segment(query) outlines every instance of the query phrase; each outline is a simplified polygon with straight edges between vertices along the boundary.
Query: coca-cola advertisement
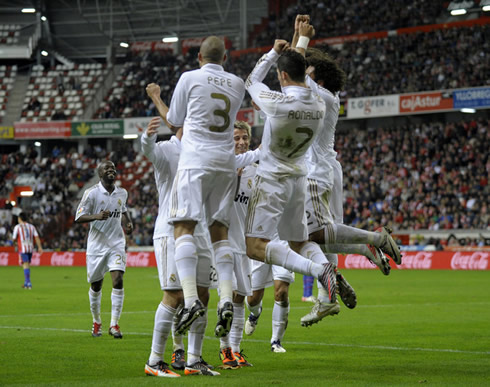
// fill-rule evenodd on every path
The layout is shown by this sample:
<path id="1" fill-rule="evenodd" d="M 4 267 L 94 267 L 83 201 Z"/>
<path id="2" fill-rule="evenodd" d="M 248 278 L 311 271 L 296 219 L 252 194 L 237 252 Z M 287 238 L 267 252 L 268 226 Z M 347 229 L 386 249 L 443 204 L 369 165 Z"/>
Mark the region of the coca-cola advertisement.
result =
<path id="1" fill-rule="evenodd" d="M 486 251 L 441 251 L 433 252 L 423 251 L 407 252 L 402 251 L 402 265 L 396 265 L 391 259 L 390 262 L 392 269 L 399 270 L 430 270 L 434 269 L 453 270 L 490 270 L 489 264 L 490 252 Z M 31 266 L 86 266 L 86 256 L 85 252 L 44 252 L 41 254 L 34 252 L 32 257 Z M 341 269 L 360 269 L 379 270 L 367 258 L 361 255 L 350 254 L 348 255 L 339 255 L 338 260 L 338 267 Z M 155 255 L 153 251 L 133 251 L 127 253 L 127 267 L 156 267 Z M 19 257 L 18 253 L 12 252 L 0 252 L 0 266 L 15 266 L 19 265 Z"/>

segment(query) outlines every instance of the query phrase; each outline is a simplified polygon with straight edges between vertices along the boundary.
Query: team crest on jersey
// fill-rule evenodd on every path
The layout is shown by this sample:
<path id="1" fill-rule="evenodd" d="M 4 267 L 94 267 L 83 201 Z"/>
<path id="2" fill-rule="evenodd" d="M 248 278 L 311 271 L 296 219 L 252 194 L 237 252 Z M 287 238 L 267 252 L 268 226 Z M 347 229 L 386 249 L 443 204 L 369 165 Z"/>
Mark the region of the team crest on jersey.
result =
<path id="1" fill-rule="evenodd" d="M 122 205 L 122 203 L 121 199 L 118 199 L 118 204 L 121 208 Z"/>
<path id="2" fill-rule="evenodd" d="M 170 277 L 170 281 L 172 282 L 176 282 L 176 276 L 175 274 L 171 274 Z"/>
<path id="3" fill-rule="evenodd" d="M 252 187 L 252 179 L 248 179 L 247 184 L 247 186 L 250 190 Z"/>

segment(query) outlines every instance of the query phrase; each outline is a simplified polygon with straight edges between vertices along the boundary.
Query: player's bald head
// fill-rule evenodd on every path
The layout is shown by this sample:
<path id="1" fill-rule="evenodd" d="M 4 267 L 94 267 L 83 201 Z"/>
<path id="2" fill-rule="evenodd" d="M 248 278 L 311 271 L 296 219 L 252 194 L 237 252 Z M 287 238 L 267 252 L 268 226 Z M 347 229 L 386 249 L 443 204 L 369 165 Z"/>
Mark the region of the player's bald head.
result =
<path id="1" fill-rule="evenodd" d="M 203 62 L 209 63 L 222 64 L 224 60 L 225 50 L 225 46 L 223 40 L 216 36 L 210 36 L 205 39 L 202 43 L 200 47 L 200 52 L 199 52 Z"/>

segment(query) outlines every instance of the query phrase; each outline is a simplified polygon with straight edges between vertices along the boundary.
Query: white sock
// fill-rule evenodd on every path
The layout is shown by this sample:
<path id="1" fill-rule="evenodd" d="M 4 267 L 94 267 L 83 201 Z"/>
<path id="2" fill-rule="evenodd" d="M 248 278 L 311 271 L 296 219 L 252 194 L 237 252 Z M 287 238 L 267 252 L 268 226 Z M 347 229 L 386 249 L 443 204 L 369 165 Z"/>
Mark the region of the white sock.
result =
<path id="1" fill-rule="evenodd" d="M 230 341 L 233 352 L 240 352 L 240 344 L 243 336 L 243 332 L 245 323 L 245 308 L 244 303 L 233 303 L 234 311 L 234 316 L 230 332 Z"/>
<path id="2" fill-rule="evenodd" d="M 113 326 L 117 325 L 121 315 L 123 307 L 124 295 L 124 289 L 117 289 L 113 288 L 112 290 L 111 297 L 112 308 L 111 309 L 111 326 Z"/>
<path id="3" fill-rule="evenodd" d="M 98 292 L 93 291 L 92 288 L 89 288 L 89 296 L 90 308 L 93 318 L 93 322 L 95 322 L 99 324 L 101 324 L 101 320 L 100 313 L 101 305 L 102 289 Z"/>
<path id="4" fill-rule="evenodd" d="M 316 279 L 323 270 L 323 266 L 315 263 L 294 252 L 291 248 L 275 241 L 271 241 L 266 246 L 266 258 L 264 262 L 281 266 L 291 271 L 306 275 L 314 276 Z"/>
<path id="5" fill-rule="evenodd" d="M 262 302 L 261 300 L 257 305 L 253 306 L 252 306 L 248 304 L 247 303 L 249 311 L 255 316 L 259 316 L 261 312 Z"/>
<path id="6" fill-rule="evenodd" d="M 317 281 L 318 291 L 318 300 L 322 303 L 331 303 L 330 297 L 327 290 L 321 285 L 319 281 Z"/>
<path id="7" fill-rule="evenodd" d="M 149 364 L 152 365 L 156 364 L 158 361 L 163 360 L 163 357 L 165 350 L 167 340 L 172 327 L 173 319 L 176 313 L 176 309 L 164 304 L 160 303 L 157 309 L 155 314 L 153 334 L 151 353 L 149 359 Z"/>
<path id="8" fill-rule="evenodd" d="M 216 265 L 216 269 L 218 276 L 218 281 L 220 301 L 218 306 L 222 307 L 225 302 L 232 302 L 233 290 L 232 291 L 234 262 L 233 259 L 233 254 L 228 240 L 223 240 L 218 242 L 213 243 Z"/>
<path id="9" fill-rule="evenodd" d="M 219 338 L 219 348 L 222 349 L 228 348 L 231 347 L 230 342 L 230 334 L 228 333 L 227 335 Z"/>
<path id="10" fill-rule="evenodd" d="M 379 233 L 371 232 L 341 224 L 328 223 L 324 229 L 325 243 L 328 244 L 338 243 L 341 244 L 372 244 L 378 247 L 382 240 L 381 234 Z"/>
<path id="11" fill-rule="evenodd" d="M 313 242 L 306 242 L 300 251 L 300 255 L 318 264 L 322 264 L 327 262 L 327 260 L 324 253 L 321 249 L 319 245 Z"/>
<path id="12" fill-rule="evenodd" d="M 366 244 L 328 244 L 326 245 L 322 245 L 322 250 L 326 253 L 336 253 L 353 254 L 357 254 L 365 256 L 374 262 L 375 258 L 372 253 L 369 249 Z"/>
<path id="13" fill-rule="evenodd" d="M 182 307 L 181 305 L 180 307 L 176 309 L 176 313 L 174 314 L 172 326 L 173 349 L 174 352 L 178 350 L 179 349 L 185 350 L 184 343 L 184 335 L 179 334 L 176 332 L 176 328 L 180 320 L 178 317 L 178 313 Z"/>
<path id="14" fill-rule="evenodd" d="M 197 276 L 197 266 L 198 260 L 195 242 L 193 236 L 188 234 L 184 234 L 175 240 L 175 260 L 184 295 L 185 305 L 186 308 L 190 308 L 194 302 L 198 299 L 197 286 L 196 280 Z"/>
<path id="15" fill-rule="evenodd" d="M 275 301 L 274 303 L 272 315 L 272 332 L 271 343 L 275 341 L 280 341 L 283 339 L 286 329 L 288 321 L 288 315 L 290 307 L 289 306 L 289 301 L 287 306 L 283 306 L 281 302 Z"/>
<path id="16" fill-rule="evenodd" d="M 197 361 L 199 361 L 202 354 L 202 349 L 205 332 L 207 325 L 207 309 L 203 316 L 198 317 L 193 323 L 190 328 L 188 335 L 188 358 L 187 360 L 188 364 L 193 364 Z"/>

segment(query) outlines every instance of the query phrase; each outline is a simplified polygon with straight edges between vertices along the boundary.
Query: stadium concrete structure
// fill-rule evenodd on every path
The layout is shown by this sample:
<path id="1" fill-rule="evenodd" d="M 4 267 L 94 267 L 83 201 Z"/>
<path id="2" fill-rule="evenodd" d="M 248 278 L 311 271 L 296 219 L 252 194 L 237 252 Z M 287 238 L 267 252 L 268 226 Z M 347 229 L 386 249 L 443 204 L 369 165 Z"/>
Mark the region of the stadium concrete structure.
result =
<path id="1" fill-rule="evenodd" d="M 150 69 L 154 60 L 172 63 L 166 71 L 183 71 L 197 66 L 192 57 L 204 36 L 215 34 L 224 38 L 231 58 L 231 69 L 244 76 L 260 54 L 270 47 L 249 46 L 252 41 L 273 26 L 279 32 L 290 12 L 298 9 L 294 1 L 269 2 L 258 0 L 223 1 L 88 1 L 0 1 L 0 147 L 5 165 L 14 165 L 20 154 L 31 160 L 30 166 L 37 170 L 36 165 L 58 165 L 60 157 L 76 166 L 78 171 L 69 173 L 76 179 L 67 201 L 75 200 L 91 182 L 91 175 L 86 170 L 102 157 L 121 154 L 124 160 L 118 164 L 120 182 L 123 186 L 147 188 L 151 172 L 150 164 L 138 155 L 138 136 L 156 111 L 136 98 L 133 105 L 123 99 L 131 89 L 145 98 L 144 85 L 151 80 L 144 77 L 154 72 L 140 72 L 133 67 L 147 61 Z M 381 95 L 350 94 L 343 98 L 338 133 L 360 130 L 376 135 L 376 128 L 416 127 L 438 122 L 443 124 L 479 122 L 479 130 L 488 130 L 490 99 L 489 77 L 480 81 L 462 80 L 454 88 L 436 89 L 407 89 Z M 319 36 L 311 43 L 332 49 L 333 53 L 341 53 L 352 41 L 360 45 L 356 64 L 369 66 L 376 54 L 363 49 L 363 42 L 374 41 L 386 44 L 395 36 L 427 36 L 455 28 L 482 43 L 481 54 L 473 65 L 488 75 L 490 68 L 488 57 L 488 32 L 490 17 L 476 5 L 464 16 L 452 17 L 449 12 L 458 2 L 440 6 L 439 13 L 420 25 L 401 25 L 391 29 L 347 34 L 341 29 L 337 36 Z M 488 213 L 477 229 L 471 227 L 445 228 L 395 230 L 406 249 L 423 249 L 427 243 L 434 248 L 445 248 L 434 241 L 443 241 L 442 245 L 466 245 L 466 249 L 486 251 L 490 235 Z M 0 214 L 5 232 L 0 243 L 7 244 L 9 224 L 20 209 L 34 213 L 39 210 L 41 199 L 36 198 L 36 190 L 42 182 L 28 170 L 12 167 L 4 173 L 5 180 L 1 190 Z M 246 101 L 238 117 L 252 124 L 256 144 L 261 135 L 263 122 L 259 114 Z M 461 200 L 470 212 L 475 200 L 480 210 L 489 204 L 463 192 Z M 479 193 L 488 198 L 488 170 L 483 168 L 478 187 Z M 68 235 L 71 225 L 70 208 L 64 208 L 66 215 L 58 232 Z M 145 230 L 131 248 L 140 251 L 149 230 Z M 407 63 L 399 62 L 399 73 L 409 71 Z M 449 77 L 460 72 L 446 69 L 441 70 Z M 446 55 L 444 49 L 431 53 L 434 57 Z M 484 165 L 488 164 L 488 152 L 478 162 Z M 483 148 L 489 149 L 488 137 L 483 136 Z M 480 263 L 455 265 L 479 268 Z M 161 94 L 171 95 L 172 87 L 167 87 Z M 178 36 L 179 42 L 161 41 Z M 24 8 L 33 8 L 34 12 L 21 13 Z M 467 41 L 454 42 L 467 47 Z M 0 263 L 11 262 L 4 256 Z M 65 249 L 81 249 L 75 245 Z M 163 137 L 171 132 L 162 130 Z M 114 106 L 121 110 L 113 113 Z"/>

